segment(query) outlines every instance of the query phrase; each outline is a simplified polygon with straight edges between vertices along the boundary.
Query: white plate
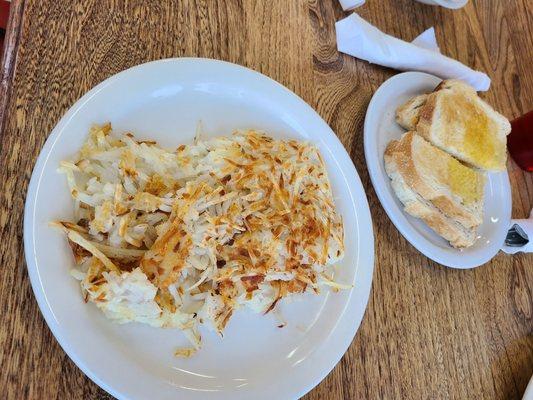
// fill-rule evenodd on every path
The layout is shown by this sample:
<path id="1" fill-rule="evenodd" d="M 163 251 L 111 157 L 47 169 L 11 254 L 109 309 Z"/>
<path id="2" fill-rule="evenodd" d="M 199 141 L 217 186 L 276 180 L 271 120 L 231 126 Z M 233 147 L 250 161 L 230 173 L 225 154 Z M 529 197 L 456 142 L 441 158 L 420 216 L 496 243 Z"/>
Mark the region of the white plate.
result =
<path id="1" fill-rule="evenodd" d="M 50 135 L 39 157 L 31 179 L 25 208 L 24 237 L 26 258 L 33 289 L 43 315 L 58 341 L 73 361 L 95 382 L 116 397 L 123 399 L 296 399 L 310 390 L 326 376 L 340 359 L 352 341 L 364 314 L 371 286 L 374 249 L 372 225 L 365 193 L 353 164 L 339 140 L 325 122 L 299 97 L 273 80 L 243 67 L 219 61 L 203 59 L 168 59 L 138 66 L 111 77 L 83 96 L 64 116 Z M 235 128 L 261 128 L 275 136 L 285 136 L 308 140 L 317 145 L 325 159 L 338 208 L 345 221 L 347 253 L 336 274 L 339 281 L 355 284 L 354 289 L 337 293 L 327 293 L 280 306 L 288 325 L 280 330 L 273 316 L 239 312 L 229 323 L 223 339 L 202 328 L 204 347 L 191 359 L 178 359 L 173 356 L 174 347 L 188 344 L 179 330 L 160 330 L 139 324 L 116 325 L 107 320 L 93 305 L 83 303 L 78 283 L 69 276 L 68 269 L 73 260 L 63 235 L 47 226 L 49 220 L 72 217 L 73 208 L 64 177 L 55 173 L 60 161 L 73 155 L 83 142 L 91 124 L 111 121 L 118 131 L 131 130 L 142 138 L 153 138 L 163 145 L 174 146 L 191 141 L 199 119 L 208 136 L 228 134 Z"/>
<path id="2" fill-rule="evenodd" d="M 533 400 L 533 376 L 532 376 L 526 389 L 523 396 L 522 400 Z"/>
<path id="3" fill-rule="evenodd" d="M 412 245 L 429 258 L 439 263 L 450 267 L 462 269 L 472 268 L 484 264 L 497 254 L 504 242 L 511 218 L 511 191 L 507 172 L 489 173 L 485 190 L 484 219 L 478 230 L 479 237 L 471 248 L 460 250 L 452 248 L 448 243 L 429 228 L 424 222 L 405 213 L 402 205 L 395 195 L 385 170 L 383 156 L 386 146 L 391 140 L 400 138 L 405 131 L 395 121 L 395 111 L 397 107 L 415 95 L 432 91 L 442 80 L 434 76 L 419 72 L 406 72 L 394 76 L 383 83 L 373 96 L 367 111 L 364 128 L 364 141 L 365 157 L 371 180 L 382 205 L 395 226 Z"/>

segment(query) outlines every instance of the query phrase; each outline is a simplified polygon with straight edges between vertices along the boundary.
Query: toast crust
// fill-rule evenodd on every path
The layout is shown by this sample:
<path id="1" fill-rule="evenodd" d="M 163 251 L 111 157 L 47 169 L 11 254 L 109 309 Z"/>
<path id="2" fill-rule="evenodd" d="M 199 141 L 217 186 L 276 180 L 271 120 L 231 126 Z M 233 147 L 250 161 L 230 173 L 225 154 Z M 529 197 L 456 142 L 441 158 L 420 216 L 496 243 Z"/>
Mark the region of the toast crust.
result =
<path id="1" fill-rule="evenodd" d="M 420 111 L 425 104 L 428 96 L 427 94 L 422 94 L 412 98 L 402 105 L 396 110 L 396 122 L 405 129 L 409 131 L 416 130 L 416 127 L 419 121 Z"/>

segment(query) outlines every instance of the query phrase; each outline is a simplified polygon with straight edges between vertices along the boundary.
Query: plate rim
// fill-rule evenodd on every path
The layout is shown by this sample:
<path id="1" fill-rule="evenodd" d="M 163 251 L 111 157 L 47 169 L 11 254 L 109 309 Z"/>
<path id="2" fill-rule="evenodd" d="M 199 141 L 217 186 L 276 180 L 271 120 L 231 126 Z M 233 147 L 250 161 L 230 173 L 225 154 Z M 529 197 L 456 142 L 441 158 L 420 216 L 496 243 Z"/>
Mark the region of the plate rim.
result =
<path id="1" fill-rule="evenodd" d="M 25 258 L 31 285 L 41 313 L 55 338 L 63 350 L 82 372 L 103 389 L 115 397 L 121 399 L 136 398 L 118 389 L 111 383 L 100 377 L 98 373 L 85 363 L 71 343 L 63 335 L 60 327 L 53 314 L 53 310 L 46 297 L 42 283 L 35 251 L 35 203 L 46 163 L 57 141 L 61 138 L 60 134 L 72 119 L 92 97 L 117 80 L 122 79 L 140 69 L 149 69 L 153 64 L 168 63 L 183 63 L 194 62 L 219 64 L 240 70 L 275 86 L 309 111 L 328 129 L 335 147 L 329 150 L 342 150 L 349 161 L 345 167 L 350 171 L 350 178 L 355 180 L 349 186 L 349 192 L 357 209 L 358 233 L 358 245 L 361 250 L 361 233 L 364 232 L 369 243 L 365 250 L 357 253 L 357 267 L 362 269 L 362 275 L 368 282 L 357 286 L 363 301 L 354 304 L 354 289 L 351 290 L 341 313 L 337 318 L 332 332 L 344 323 L 349 332 L 343 336 L 344 342 L 334 362 L 325 368 L 318 378 L 301 385 L 296 397 L 303 396 L 319 384 L 334 368 L 344 355 L 355 338 L 366 312 L 372 286 L 375 257 L 374 252 L 375 244 L 371 214 L 363 184 L 351 158 L 333 130 L 311 106 L 296 94 L 282 84 L 267 76 L 244 66 L 216 59 L 193 57 L 178 57 L 150 61 L 136 65 L 112 75 L 99 83 L 75 101 L 59 120 L 50 133 L 40 151 L 34 166 L 28 187 L 24 208 L 23 237 Z M 354 317 L 346 313 L 349 307 L 363 310 Z"/>
<path id="2" fill-rule="evenodd" d="M 532 375 L 525 390 L 523 394 L 522 400 L 533 400 L 533 377 Z"/>
<path id="3" fill-rule="evenodd" d="M 378 166 L 384 161 L 374 152 L 372 146 L 373 133 L 379 129 L 370 125 L 369 115 L 374 111 L 375 105 L 387 88 L 393 85 L 398 81 L 411 80 L 415 84 L 421 79 L 432 79 L 442 81 L 443 79 L 428 73 L 416 71 L 409 71 L 394 75 L 382 83 L 373 95 L 370 101 L 365 115 L 364 130 L 364 145 L 365 159 L 372 185 L 382 206 L 391 222 L 406 240 L 422 254 L 441 265 L 455 269 L 472 269 L 480 266 L 491 260 L 500 250 L 500 246 L 482 255 L 468 257 L 464 256 L 458 264 L 457 250 L 450 246 L 447 252 L 438 248 L 413 229 L 410 224 L 404 224 L 400 219 L 399 215 L 407 216 L 402 208 L 399 214 L 392 209 L 392 205 L 388 198 L 389 191 L 385 185 L 381 185 L 379 181 L 382 177 Z M 512 201 L 509 177 L 507 169 L 498 173 L 489 173 L 498 181 L 507 200 L 508 206 L 507 213 L 509 217 L 507 221 L 499 222 L 509 225 L 511 218 Z M 502 229 L 501 242 L 503 244 L 507 230 Z M 388 176 L 384 180 L 390 180 Z"/>

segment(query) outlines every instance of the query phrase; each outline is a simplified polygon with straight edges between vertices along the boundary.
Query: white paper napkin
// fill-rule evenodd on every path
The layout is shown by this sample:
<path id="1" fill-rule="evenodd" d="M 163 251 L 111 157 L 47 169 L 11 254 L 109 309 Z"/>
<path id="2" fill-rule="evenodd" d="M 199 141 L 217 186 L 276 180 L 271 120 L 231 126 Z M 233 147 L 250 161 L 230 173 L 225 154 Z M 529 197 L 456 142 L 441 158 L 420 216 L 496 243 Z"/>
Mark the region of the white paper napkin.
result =
<path id="1" fill-rule="evenodd" d="M 433 26 L 422 33 L 414 39 L 411 43 L 417 46 L 440 53 L 440 49 L 438 46 L 436 39 L 435 32 Z"/>
<path id="2" fill-rule="evenodd" d="M 339 51 L 370 62 L 400 70 L 413 70 L 427 72 L 445 79 L 455 78 L 460 79 L 468 83 L 478 91 L 486 91 L 490 86 L 490 78 L 484 73 L 476 71 L 453 59 L 440 54 L 432 27 L 424 32 L 411 43 L 396 38 L 386 34 L 369 23 L 355 13 L 336 23 L 337 47 Z"/>
<path id="3" fill-rule="evenodd" d="M 364 4 L 365 2 L 365 0 L 339 0 L 342 7 L 344 11 L 352 10 Z"/>

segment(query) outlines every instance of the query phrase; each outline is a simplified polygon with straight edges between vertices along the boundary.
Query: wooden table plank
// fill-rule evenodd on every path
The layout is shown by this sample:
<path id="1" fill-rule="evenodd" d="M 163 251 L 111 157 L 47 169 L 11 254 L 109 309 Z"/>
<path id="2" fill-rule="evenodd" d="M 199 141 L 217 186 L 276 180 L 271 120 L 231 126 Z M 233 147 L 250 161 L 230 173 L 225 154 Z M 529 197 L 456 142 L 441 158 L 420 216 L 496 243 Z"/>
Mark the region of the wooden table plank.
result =
<path id="1" fill-rule="evenodd" d="M 84 376 L 62 351 L 42 320 L 29 285 L 22 248 L 22 216 L 26 189 L 34 162 L 49 132 L 72 103 L 93 86 L 117 72 L 145 61 L 178 56 L 197 56 L 217 58 L 247 66 L 280 81 L 310 103 L 331 126 L 349 152 L 361 176 L 371 208 L 376 239 L 376 261 L 373 289 L 365 318 L 352 346 L 336 368 L 306 399 L 335 399 L 474 398 L 501 399 L 520 398 L 533 371 L 533 256 L 500 254 L 484 267 L 468 271 L 450 270 L 428 260 L 407 243 L 387 218 L 373 190 L 364 161 L 362 131 L 365 111 L 374 90 L 395 71 L 372 65 L 336 52 L 334 22 L 346 15 L 335 0 L 217 0 L 150 1 L 130 0 L 90 0 L 84 1 L 20 0 L 13 2 L 14 15 L 9 31 L 7 54 L 3 61 L 0 91 L 0 263 L 4 270 L 0 278 L 0 386 L 8 399 L 99 399 L 111 398 Z M 362 16 L 387 32 L 410 41 L 428 26 L 434 26 L 443 52 L 490 74 L 494 86 L 483 96 L 510 119 L 533 109 L 533 10 L 528 0 L 475 0 L 458 12 L 422 5 L 411 0 L 369 0 L 359 11 Z M 513 193 L 513 216 L 524 218 L 533 205 L 533 174 L 524 173 L 510 160 L 509 169 Z"/>

